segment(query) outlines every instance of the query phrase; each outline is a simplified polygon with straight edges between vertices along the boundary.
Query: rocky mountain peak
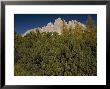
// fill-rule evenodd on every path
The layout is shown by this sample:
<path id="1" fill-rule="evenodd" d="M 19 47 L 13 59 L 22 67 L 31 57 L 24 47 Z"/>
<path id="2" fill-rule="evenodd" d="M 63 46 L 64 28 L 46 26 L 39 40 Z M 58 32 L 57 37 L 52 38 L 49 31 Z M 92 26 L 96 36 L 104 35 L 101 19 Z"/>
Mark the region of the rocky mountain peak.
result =
<path id="1" fill-rule="evenodd" d="M 56 32 L 60 35 L 64 25 L 68 28 L 67 29 L 71 28 L 74 29 L 76 25 L 77 24 L 78 24 L 84 28 L 85 30 L 86 26 L 85 25 L 75 20 L 73 20 L 66 22 L 63 18 L 62 20 L 59 16 L 59 18 L 55 19 L 54 23 L 51 22 L 47 23 L 47 25 L 40 28 L 39 27 L 37 28 L 32 29 L 25 32 L 22 36 L 24 37 L 26 34 L 31 32 L 31 31 L 35 32 L 36 29 L 40 31 L 41 32 Z"/>

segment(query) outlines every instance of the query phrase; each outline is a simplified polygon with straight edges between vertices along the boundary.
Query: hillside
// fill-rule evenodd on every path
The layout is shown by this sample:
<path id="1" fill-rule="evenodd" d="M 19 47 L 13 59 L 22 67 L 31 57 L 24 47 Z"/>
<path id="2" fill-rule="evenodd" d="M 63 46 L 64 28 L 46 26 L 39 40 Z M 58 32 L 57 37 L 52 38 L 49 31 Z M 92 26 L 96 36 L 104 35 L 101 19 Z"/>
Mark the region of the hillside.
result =
<path id="1" fill-rule="evenodd" d="M 74 20 L 72 20 L 68 22 L 65 21 L 60 18 L 56 19 L 54 23 L 47 23 L 47 26 L 42 27 L 29 30 L 22 35 L 22 36 L 16 33 L 15 32 L 14 39 L 14 49 L 15 47 L 14 53 L 15 57 L 14 58 L 14 75 L 17 76 L 96 76 L 97 74 L 97 32 L 96 27 L 93 20 L 89 15 L 87 21 L 86 25 Z"/>

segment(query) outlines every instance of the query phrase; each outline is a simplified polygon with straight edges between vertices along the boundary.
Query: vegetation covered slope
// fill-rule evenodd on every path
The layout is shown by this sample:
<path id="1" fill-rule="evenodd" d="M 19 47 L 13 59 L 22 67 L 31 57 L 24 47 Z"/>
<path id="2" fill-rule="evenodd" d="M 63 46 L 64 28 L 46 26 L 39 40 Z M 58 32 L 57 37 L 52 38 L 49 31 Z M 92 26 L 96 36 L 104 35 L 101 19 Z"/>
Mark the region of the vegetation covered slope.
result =
<path id="1" fill-rule="evenodd" d="M 62 28 L 62 33 L 60 36 L 58 33 L 54 32 L 40 33 L 39 30 L 36 30 L 36 33 L 32 32 L 23 37 L 22 36 L 15 33 L 14 38 L 15 43 L 14 48 L 15 46 L 14 55 L 15 53 L 14 64 L 14 75 L 17 76 L 93 76 L 91 75 L 96 76 L 97 74 L 97 31 L 94 25 L 92 18 L 89 15 L 88 18 L 86 26 L 87 28 L 84 30 L 83 31 L 80 25 L 75 25 L 77 26 L 73 29 L 68 29 L 64 26 L 63 30 Z"/>

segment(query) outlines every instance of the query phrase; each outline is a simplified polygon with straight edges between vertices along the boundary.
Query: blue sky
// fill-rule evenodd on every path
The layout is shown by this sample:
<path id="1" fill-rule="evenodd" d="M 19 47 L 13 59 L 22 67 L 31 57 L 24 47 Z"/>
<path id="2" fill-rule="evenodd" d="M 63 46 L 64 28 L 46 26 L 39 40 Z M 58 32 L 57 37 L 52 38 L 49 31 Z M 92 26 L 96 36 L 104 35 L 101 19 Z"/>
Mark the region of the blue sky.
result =
<path id="1" fill-rule="evenodd" d="M 34 28 L 45 26 L 48 24 L 46 23 L 52 22 L 52 24 L 55 20 L 56 19 L 60 17 L 61 18 L 67 20 L 65 21 L 75 20 L 79 21 L 84 24 L 86 24 L 87 18 L 88 15 L 90 15 L 93 19 L 95 22 L 95 26 L 97 23 L 97 14 L 16 14 L 14 16 L 14 28 L 15 32 L 20 33 L 18 34 L 22 34 L 28 30 Z"/>

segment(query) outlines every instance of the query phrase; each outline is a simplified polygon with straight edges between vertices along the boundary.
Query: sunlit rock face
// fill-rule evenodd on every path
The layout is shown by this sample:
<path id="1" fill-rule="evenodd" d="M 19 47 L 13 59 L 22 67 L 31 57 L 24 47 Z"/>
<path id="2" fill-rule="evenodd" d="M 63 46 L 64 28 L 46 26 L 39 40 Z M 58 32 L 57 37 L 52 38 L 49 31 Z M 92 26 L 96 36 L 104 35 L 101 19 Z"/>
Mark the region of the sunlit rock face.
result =
<path id="1" fill-rule="evenodd" d="M 50 22 L 45 26 L 44 26 L 40 28 L 39 27 L 37 28 L 32 29 L 25 32 L 22 36 L 24 36 L 28 33 L 32 32 L 36 32 L 36 30 L 38 30 L 42 33 L 43 32 L 56 32 L 60 35 L 65 25 L 67 28 L 67 29 L 71 29 L 69 28 L 74 29 L 77 23 L 78 24 L 81 26 L 82 26 L 83 29 L 86 29 L 86 26 L 83 24 L 75 20 L 72 20 L 67 22 L 59 17 L 60 18 L 55 19 L 55 22 L 54 23 Z"/>
<path id="2" fill-rule="evenodd" d="M 63 20 L 62 22 L 61 18 L 57 18 L 59 19 L 56 19 L 54 23 L 51 23 L 51 22 L 46 25 L 48 26 L 45 26 L 40 29 L 42 33 L 43 32 L 58 32 L 60 34 L 61 33 L 61 29 L 63 29 Z"/>
<path id="3" fill-rule="evenodd" d="M 61 34 L 61 30 L 63 29 L 63 20 L 62 22 L 61 18 L 59 18 L 55 20 L 54 25 L 54 31 L 59 32 L 57 33 Z"/>
<path id="4" fill-rule="evenodd" d="M 37 28 L 36 30 L 36 28 L 32 29 L 31 29 L 25 32 L 22 36 L 23 37 L 27 35 L 28 33 L 32 32 L 36 33 Z"/>

